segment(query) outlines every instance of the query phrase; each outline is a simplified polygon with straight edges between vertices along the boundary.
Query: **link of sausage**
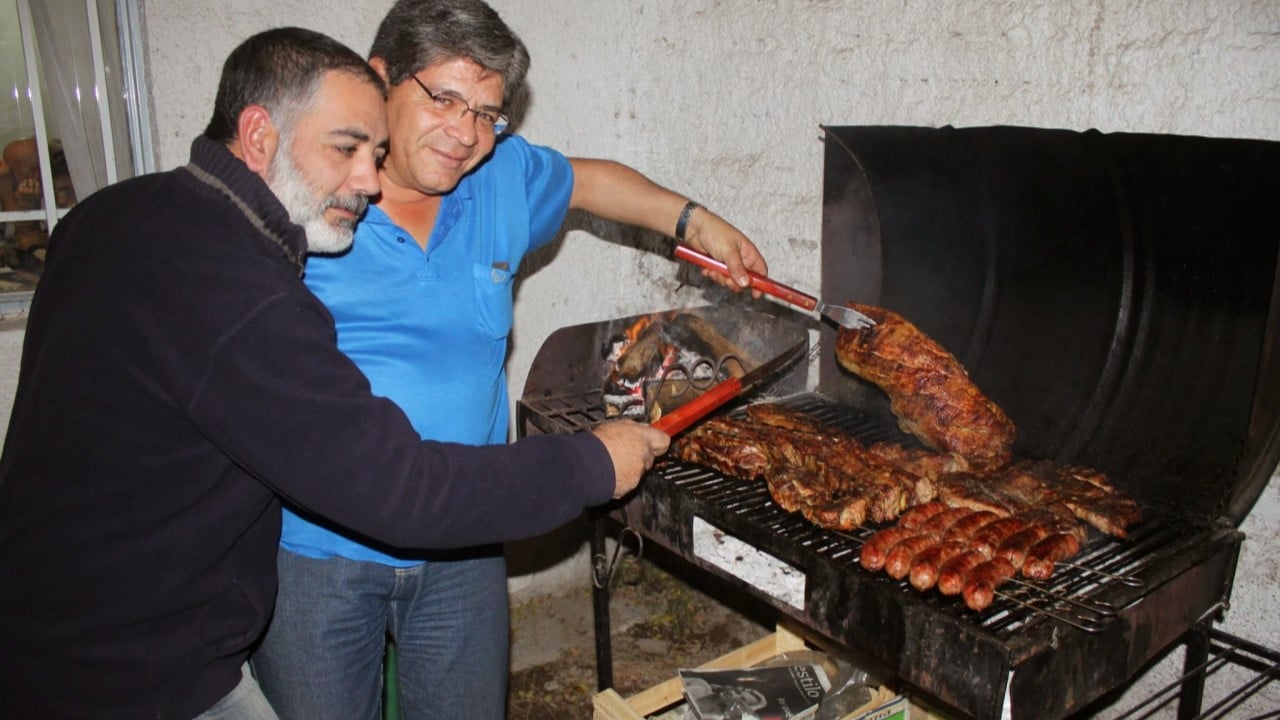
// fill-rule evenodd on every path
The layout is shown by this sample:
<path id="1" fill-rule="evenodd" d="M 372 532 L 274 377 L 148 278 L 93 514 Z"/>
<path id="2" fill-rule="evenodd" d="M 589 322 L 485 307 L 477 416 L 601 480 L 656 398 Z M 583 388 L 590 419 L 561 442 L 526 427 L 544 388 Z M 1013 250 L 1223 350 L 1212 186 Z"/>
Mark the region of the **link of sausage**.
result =
<path id="1" fill-rule="evenodd" d="M 1012 564 L 1016 569 L 1020 569 L 1025 561 L 1026 553 L 1038 542 L 1050 534 L 1050 530 L 1042 524 L 1036 523 L 1006 539 L 996 550 L 996 557 L 1003 558 Z"/>
<path id="2" fill-rule="evenodd" d="M 1042 580 L 1048 579 L 1052 574 L 1056 563 L 1074 555 L 1080 550 L 1080 543 L 1076 536 L 1070 533 L 1054 533 L 1036 543 L 1027 553 L 1022 569 L 1023 575 L 1031 579 Z"/>
<path id="3" fill-rule="evenodd" d="M 941 536 L 953 525 L 961 519 L 973 513 L 972 509 L 964 507 L 950 507 L 933 515 L 916 528 L 919 532 Z"/>
<path id="4" fill-rule="evenodd" d="M 944 541 L 923 550 L 915 557 L 909 573 L 909 582 L 913 587 L 922 592 L 926 591 L 933 587 L 937 581 L 940 567 L 952 558 L 966 552 L 968 547 L 965 542 L 957 540 Z"/>
<path id="5" fill-rule="evenodd" d="M 983 553 L 989 561 L 994 556 L 996 548 L 1008 538 L 1027 527 L 1027 522 L 1017 517 L 1006 517 L 995 521 L 985 526 L 975 533 L 971 543 L 972 549 Z"/>
<path id="6" fill-rule="evenodd" d="M 977 611 L 985 610 L 993 602 L 995 589 L 1013 576 L 1017 571 L 1010 562 L 1002 558 L 997 557 L 978 566 L 974 569 L 962 592 L 962 596 L 967 606 L 971 609 Z"/>
<path id="7" fill-rule="evenodd" d="M 916 555 L 938 541 L 938 536 L 933 534 L 917 534 L 898 543 L 890 551 L 886 559 L 884 569 L 892 578 L 900 580 L 908 575 Z"/>
<path id="8" fill-rule="evenodd" d="M 903 513 L 898 519 L 897 526 L 905 528 L 913 528 L 917 527 L 926 520 L 936 514 L 946 509 L 946 505 L 940 501 L 932 501 L 924 504 L 914 506 Z"/>
<path id="9" fill-rule="evenodd" d="M 943 595 L 955 595 L 960 593 L 974 568 L 989 559 L 982 553 L 972 549 L 964 553 L 950 559 L 941 566 L 938 573 L 937 588 Z"/>
<path id="10" fill-rule="evenodd" d="M 966 540 L 974 536 L 978 530 L 983 528 L 1000 517 L 996 512 L 985 510 L 980 510 L 963 517 L 954 523 L 945 533 L 944 540 Z"/>
<path id="11" fill-rule="evenodd" d="M 862 567 L 873 572 L 883 568 L 889 552 L 897 543 L 916 534 L 914 529 L 893 526 L 878 531 L 867 540 L 861 549 L 860 560 Z"/>

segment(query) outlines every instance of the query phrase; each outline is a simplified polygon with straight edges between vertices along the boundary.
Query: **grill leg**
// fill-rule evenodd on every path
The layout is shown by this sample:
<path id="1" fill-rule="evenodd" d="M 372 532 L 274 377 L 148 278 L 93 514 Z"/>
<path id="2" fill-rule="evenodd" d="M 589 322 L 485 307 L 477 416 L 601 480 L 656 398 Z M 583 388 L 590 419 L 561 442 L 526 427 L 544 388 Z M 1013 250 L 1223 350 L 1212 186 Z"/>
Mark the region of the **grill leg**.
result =
<path id="1" fill-rule="evenodd" d="M 593 513 L 590 543 L 590 550 L 593 561 L 592 595 L 597 676 L 597 693 L 613 687 L 613 678 L 611 642 L 611 627 L 609 607 L 609 586 L 607 572 L 602 579 L 595 565 L 594 558 L 607 558 L 605 519 Z"/>
<path id="2" fill-rule="evenodd" d="M 1209 649 L 1208 632 L 1201 626 L 1196 626 L 1184 635 L 1185 645 L 1183 679 L 1180 691 L 1177 716 L 1178 720 L 1190 720 L 1198 716 L 1201 711 L 1205 681 L 1205 665 L 1208 659 Z"/>

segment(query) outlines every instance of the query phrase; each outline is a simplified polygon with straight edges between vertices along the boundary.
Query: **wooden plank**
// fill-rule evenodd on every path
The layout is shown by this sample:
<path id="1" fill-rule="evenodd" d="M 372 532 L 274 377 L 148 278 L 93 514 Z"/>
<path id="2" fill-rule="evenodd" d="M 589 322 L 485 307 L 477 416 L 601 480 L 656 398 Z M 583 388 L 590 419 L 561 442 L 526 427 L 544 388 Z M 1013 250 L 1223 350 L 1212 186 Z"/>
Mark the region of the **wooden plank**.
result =
<path id="1" fill-rule="evenodd" d="M 644 720 L 614 689 L 609 689 L 595 695 L 593 699 L 593 720 Z"/>

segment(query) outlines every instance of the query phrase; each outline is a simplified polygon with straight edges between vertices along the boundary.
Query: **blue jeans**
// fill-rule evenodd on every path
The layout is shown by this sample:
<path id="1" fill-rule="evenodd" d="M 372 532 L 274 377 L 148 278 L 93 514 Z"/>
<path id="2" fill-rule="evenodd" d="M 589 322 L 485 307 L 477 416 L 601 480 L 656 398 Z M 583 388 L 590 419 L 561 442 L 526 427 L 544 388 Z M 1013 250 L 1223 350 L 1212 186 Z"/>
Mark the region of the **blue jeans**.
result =
<path id="1" fill-rule="evenodd" d="M 436 558 L 406 569 L 336 557 L 320 561 L 283 550 L 279 554 L 280 587 L 274 618 L 252 664 L 263 690 L 282 720 L 379 720 L 381 713 L 383 660 L 387 635 L 395 642 L 401 715 L 406 720 L 499 720 L 505 716 L 509 630 L 506 566 L 499 547 L 486 552 Z"/>
<path id="2" fill-rule="evenodd" d="M 243 667 L 241 680 L 233 690 L 221 699 L 213 706 L 198 716 L 193 720 L 280 720 L 267 701 L 258 684 L 250 673 L 248 663 Z"/>

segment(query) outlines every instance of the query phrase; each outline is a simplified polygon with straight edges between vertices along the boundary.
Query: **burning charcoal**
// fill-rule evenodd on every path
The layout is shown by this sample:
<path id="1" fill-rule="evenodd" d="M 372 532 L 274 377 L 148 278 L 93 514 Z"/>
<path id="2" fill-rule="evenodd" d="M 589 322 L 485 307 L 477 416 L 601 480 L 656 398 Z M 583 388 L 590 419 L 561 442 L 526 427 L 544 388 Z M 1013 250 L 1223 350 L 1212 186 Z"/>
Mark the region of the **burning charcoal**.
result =
<path id="1" fill-rule="evenodd" d="M 740 377 L 754 361 L 740 348 L 722 336 L 708 320 L 686 313 L 667 318 L 659 316 L 644 316 L 610 344 L 607 359 L 612 366 L 603 388 L 606 416 L 652 421 L 699 395 L 703 390 L 728 377 Z"/>

